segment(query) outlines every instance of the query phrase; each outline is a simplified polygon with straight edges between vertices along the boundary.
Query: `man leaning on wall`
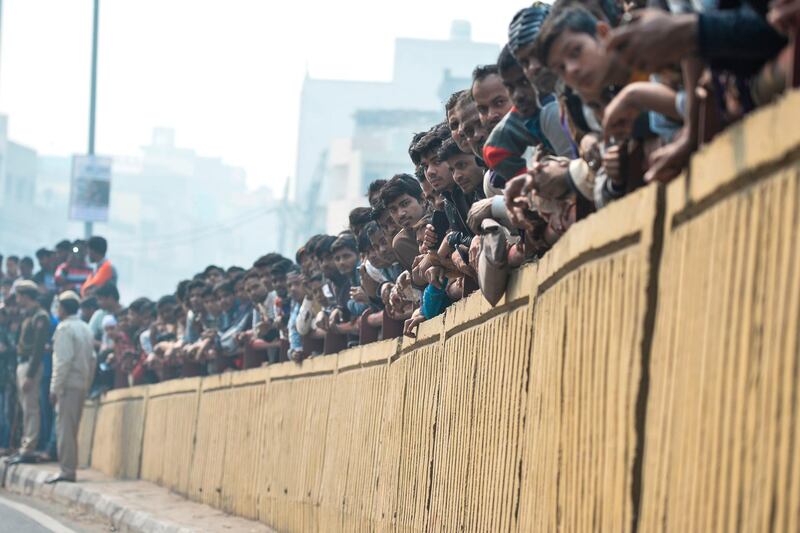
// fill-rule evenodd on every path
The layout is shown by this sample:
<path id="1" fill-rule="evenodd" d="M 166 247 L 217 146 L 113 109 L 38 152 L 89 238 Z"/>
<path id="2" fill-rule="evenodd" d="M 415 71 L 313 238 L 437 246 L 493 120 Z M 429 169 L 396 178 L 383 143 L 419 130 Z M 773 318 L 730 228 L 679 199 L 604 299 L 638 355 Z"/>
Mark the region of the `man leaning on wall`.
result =
<path id="1" fill-rule="evenodd" d="M 53 371 L 50 388 L 50 401 L 56 406 L 57 422 L 57 441 L 60 472 L 46 481 L 51 484 L 61 481 L 75 482 L 78 457 L 77 437 L 85 399 L 92 382 L 95 368 L 94 336 L 89 326 L 77 317 L 80 306 L 80 297 L 74 291 L 66 291 L 59 296 L 58 313 L 60 321 L 54 336 L 53 349 Z"/>

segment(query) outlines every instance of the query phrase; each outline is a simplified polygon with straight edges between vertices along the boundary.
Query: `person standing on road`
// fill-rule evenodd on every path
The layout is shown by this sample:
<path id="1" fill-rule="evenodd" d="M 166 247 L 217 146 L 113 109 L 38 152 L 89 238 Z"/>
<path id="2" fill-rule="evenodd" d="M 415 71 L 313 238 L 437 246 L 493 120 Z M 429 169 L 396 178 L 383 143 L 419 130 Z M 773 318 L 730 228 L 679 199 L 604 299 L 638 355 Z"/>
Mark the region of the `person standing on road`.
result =
<path id="1" fill-rule="evenodd" d="M 18 361 L 17 372 L 17 382 L 19 399 L 23 414 L 23 436 L 18 454 L 10 460 L 11 464 L 30 462 L 36 461 L 34 455 L 40 431 L 40 405 L 39 388 L 42 377 L 42 360 L 50 338 L 50 317 L 39 301 L 40 294 L 37 286 L 33 281 L 24 280 L 17 283 L 15 290 L 18 303 L 27 315 L 21 326 L 17 350 Z"/>
<path id="2" fill-rule="evenodd" d="M 94 336 L 88 325 L 79 318 L 80 298 L 74 291 L 66 291 L 59 296 L 58 313 L 60 321 L 54 336 L 53 347 L 53 371 L 50 389 L 50 401 L 56 407 L 57 445 L 60 473 L 48 479 L 46 483 L 55 483 L 60 481 L 75 482 L 78 457 L 77 438 L 84 402 L 94 376 L 95 367 Z"/>

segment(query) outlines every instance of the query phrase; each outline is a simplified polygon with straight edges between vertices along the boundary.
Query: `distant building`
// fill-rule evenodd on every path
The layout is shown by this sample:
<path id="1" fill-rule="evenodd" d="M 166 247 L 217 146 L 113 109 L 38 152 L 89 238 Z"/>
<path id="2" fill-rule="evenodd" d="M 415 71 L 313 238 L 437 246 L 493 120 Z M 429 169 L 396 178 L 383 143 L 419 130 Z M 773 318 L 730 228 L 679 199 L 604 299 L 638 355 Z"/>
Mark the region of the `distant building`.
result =
<path id="1" fill-rule="evenodd" d="M 297 160 L 293 191 L 294 198 L 300 203 L 304 202 L 314 181 L 314 171 L 333 140 L 353 137 L 357 110 L 410 110 L 436 112 L 433 122 L 443 119 L 443 103 L 449 95 L 441 95 L 442 79 L 457 78 L 467 80 L 476 65 L 495 62 L 500 50 L 499 45 L 472 42 L 469 22 L 455 21 L 452 26 L 450 40 L 434 40 L 401 38 L 396 40 L 392 81 L 387 82 L 367 81 L 343 81 L 306 78 L 303 85 L 300 110 Z M 410 129 L 407 133 L 406 148 L 411 133 Z"/>
<path id="2" fill-rule="evenodd" d="M 141 295 L 153 298 L 172 292 L 180 279 L 188 278 L 209 264 L 249 266 L 255 258 L 277 248 L 278 240 L 273 228 L 279 226 L 278 204 L 267 187 L 250 192 L 246 187 L 244 170 L 227 164 L 218 158 L 200 156 L 193 150 L 176 146 L 174 131 L 167 129 L 155 129 L 151 142 L 137 156 L 113 156 L 109 222 L 95 224 L 95 233 L 109 239 L 109 256 L 117 267 L 121 292 L 125 301 Z M 0 167 L 9 170 L 1 175 L 3 191 L 21 199 L 0 204 L 0 253 L 29 254 L 41 246 L 52 247 L 59 239 L 83 237 L 83 223 L 67 220 L 71 173 L 71 158 L 60 156 L 36 156 L 35 152 L 10 142 L 3 142 L 3 124 L 0 120 Z"/>

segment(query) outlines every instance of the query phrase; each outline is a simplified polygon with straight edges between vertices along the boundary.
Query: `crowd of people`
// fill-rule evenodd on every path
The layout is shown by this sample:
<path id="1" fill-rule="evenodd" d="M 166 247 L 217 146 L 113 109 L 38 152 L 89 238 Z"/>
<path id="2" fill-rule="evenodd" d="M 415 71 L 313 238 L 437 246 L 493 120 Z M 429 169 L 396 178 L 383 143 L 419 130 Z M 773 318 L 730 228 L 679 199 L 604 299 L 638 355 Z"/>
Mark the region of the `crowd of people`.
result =
<path id="1" fill-rule="evenodd" d="M 800 26 L 800 0 L 728 0 L 718 3 L 675 0 L 650 4 L 624 0 L 558 0 L 552 5 L 538 2 L 515 13 L 508 27 L 508 39 L 495 64 L 475 66 L 470 85 L 453 94 L 442 106 L 441 122 L 420 133 L 409 132 L 410 173 L 401 173 L 371 182 L 366 193 L 370 207 L 353 208 L 338 235 L 313 235 L 291 258 L 268 252 L 247 268 L 210 266 L 178 284 L 175 292 L 153 301 L 143 297 L 122 305 L 104 238 L 63 242 L 37 252 L 38 273 L 31 258 L 6 257 L 0 313 L 0 377 L 4 392 L 0 398 L 0 446 L 10 446 L 20 397 L 33 409 L 32 388 L 37 388 L 44 433 L 25 430 L 25 438 L 45 449 L 51 441 L 46 405 L 52 332 L 56 325 L 54 297 L 66 291 L 80 295 L 79 313 L 92 332 L 97 361 L 92 392 L 189 376 L 205 375 L 312 357 L 361 343 L 403 334 L 414 337 L 418 325 L 439 315 L 451 304 L 478 290 L 494 306 L 502 298 L 511 270 L 541 257 L 577 222 L 650 181 L 668 182 L 685 169 L 692 153 L 714 134 L 756 108 L 774 100 L 790 86 L 796 59 L 790 41 Z"/>

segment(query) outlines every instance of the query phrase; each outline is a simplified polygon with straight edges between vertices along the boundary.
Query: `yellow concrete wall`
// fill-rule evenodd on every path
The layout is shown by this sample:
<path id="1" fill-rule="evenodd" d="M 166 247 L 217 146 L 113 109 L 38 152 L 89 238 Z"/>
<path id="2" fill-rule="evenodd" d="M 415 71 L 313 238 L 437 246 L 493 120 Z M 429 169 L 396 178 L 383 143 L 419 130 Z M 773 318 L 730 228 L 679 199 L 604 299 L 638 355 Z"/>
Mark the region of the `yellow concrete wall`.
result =
<path id="1" fill-rule="evenodd" d="M 800 530 L 800 461 L 796 461 L 798 436 L 798 318 L 800 314 L 800 251 L 798 247 L 800 184 L 800 93 L 795 93 L 725 133 L 694 159 L 690 175 L 665 188 L 651 186 L 617 202 L 573 227 L 543 260 L 514 273 L 507 295 L 494 309 L 476 294 L 420 327 L 418 338 L 382 342 L 311 360 L 207 378 L 195 378 L 110 393 L 84 422 L 81 442 L 92 442 L 91 465 L 110 474 L 151 480 L 197 501 L 270 524 L 280 531 L 621 531 Z"/>

